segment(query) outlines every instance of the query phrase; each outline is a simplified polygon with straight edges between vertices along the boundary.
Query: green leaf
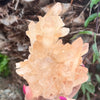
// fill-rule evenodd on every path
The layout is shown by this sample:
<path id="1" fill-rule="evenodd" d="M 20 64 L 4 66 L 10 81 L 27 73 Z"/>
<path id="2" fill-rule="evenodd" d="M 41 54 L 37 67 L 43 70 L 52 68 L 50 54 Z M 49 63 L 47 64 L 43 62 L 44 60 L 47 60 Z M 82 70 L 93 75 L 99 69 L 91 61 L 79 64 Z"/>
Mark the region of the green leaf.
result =
<path id="1" fill-rule="evenodd" d="M 94 34 L 94 41 L 96 44 L 96 34 Z"/>
<path id="2" fill-rule="evenodd" d="M 93 53 L 94 51 L 93 56 L 93 62 L 94 64 L 97 59 L 100 64 L 100 57 L 99 59 L 100 55 L 97 47 L 96 38 L 96 34 L 94 34 L 94 44 L 92 45 Z"/>
<path id="3" fill-rule="evenodd" d="M 85 95 L 86 91 L 85 84 L 86 83 L 82 84 L 81 89 L 84 95 Z"/>
<path id="4" fill-rule="evenodd" d="M 72 37 L 71 40 L 72 40 L 79 36 L 80 35 L 84 35 L 82 34 L 87 35 L 91 35 L 96 34 L 94 32 L 90 31 L 82 31 Z"/>
<path id="5" fill-rule="evenodd" d="M 87 100 L 90 100 L 90 95 L 88 91 L 86 94 Z"/>
<path id="6" fill-rule="evenodd" d="M 86 90 L 90 93 L 94 93 L 95 91 L 95 87 L 91 82 L 87 82 L 85 85 Z"/>
<path id="7" fill-rule="evenodd" d="M 2 62 L 0 62 L 0 72 L 2 72 L 5 67 L 3 66 L 6 66 L 8 62 L 7 58 L 3 58 Z"/>
<path id="8" fill-rule="evenodd" d="M 94 33 L 91 31 L 82 31 L 78 33 L 81 34 L 92 35 Z"/>
<path id="9" fill-rule="evenodd" d="M 96 61 L 98 57 L 94 54 L 96 53 L 93 53 L 93 61 L 92 61 L 93 63 L 93 65 Z"/>
<path id="10" fill-rule="evenodd" d="M 91 79 L 92 73 L 88 73 L 88 77 L 89 77 L 87 82 L 91 82 Z"/>
<path id="11" fill-rule="evenodd" d="M 78 97 L 78 95 L 79 91 L 73 98 L 73 99 L 77 99 Z"/>
<path id="12" fill-rule="evenodd" d="M 94 20 L 97 16 L 100 17 L 100 13 L 96 14 L 98 13 L 93 13 L 95 14 L 90 15 L 86 20 L 84 24 L 84 27 L 87 27 L 90 22 Z"/>
<path id="13" fill-rule="evenodd" d="M 93 52 L 94 52 L 93 57 L 93 63 L 95 63 L 96 59 L 97 61 L 99 57 L 99 53 L 97 48 L 97 44 L 95 42 L 92 46 Z"/>
<path id="14" fill-rule="evenodd" d="M 97 59 L 100 64 L 100 55 L 98 50 L 97 45 L 95 42 L 92 46 L 93 52 L 94 52 L 93 55 L 93 62 L 94 64 Z"/>
<path id="15" fill-rule="evenodd" d="M 98 83 L 100 83 L 100 77 L 97 73 L 95 76 Z"/>
<path id="16" fill-rule="evenodd" d="M 86 82 L 81 85 L 81 89 L 84 95 L 86 94 L 86 90 L 87 84 L 88 86 L 90 82 L 92 85 L 91 80 L 91 75 L 93 74 L 89 73 L 88 72 L 88 77 L 89 77 L 87 82 Z"/>
<path id="17" fill-rule="evenodd" d="M 10 73 L 10 69 L 9 71 L 8 64 L 9 60 L 7 56 L 0 53 L 0 76 L 5 77 L 7 77 Z"/>
<path id="18" fill-rule="evenodd" d="M 97 4 L 100 0 L 91 0 L 90 6 L 91 10 L 93 6 Z"/>

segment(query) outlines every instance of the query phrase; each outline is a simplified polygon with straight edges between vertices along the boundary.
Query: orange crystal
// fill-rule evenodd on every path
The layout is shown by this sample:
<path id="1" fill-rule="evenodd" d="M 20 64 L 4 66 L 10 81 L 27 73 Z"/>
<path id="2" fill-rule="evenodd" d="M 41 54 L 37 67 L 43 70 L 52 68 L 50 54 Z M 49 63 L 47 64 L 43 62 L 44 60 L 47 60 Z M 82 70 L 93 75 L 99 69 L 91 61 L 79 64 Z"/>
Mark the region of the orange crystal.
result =
<path id="1" fill-rule="evenodd" d="M 61 95 L 68 97 L 72 92 L 74 87 L 80 85 L 88 80 L 88 74 L 87 76 L 88 70 L 88 69 L 84 67 L 81 66 L 82 62 L 82 57 L 88 50 L 88 43 L 83 43 L 83 41 L 80 37 L 71 44 L 67 43 L 68 44 L 63 45 L 61 40 L 58 40 L 58 38 L 67 34 L 68 34 L 69 30 L 68 28 L 63 28 L 64 24 L 62 20 L 59 15 L 62 9 L 60 3 L 57 3 L 52 7 L 44 17 L 39 17 L 39 22 L 36 23 L 32 21 L 29 26 L 29 30 L 27 31 L 27 35 L 29 36 L 31 44 L 30 49 L 29 47 L 30 54 L 28 58 L 22 62 L 16 64 L 17 68 L 16 72 L 25 79 L 26 79 L 29 84 L 29 88 L 30 87 L 34 97 L 42 96 L 45 98 L 52 98 Z"/>

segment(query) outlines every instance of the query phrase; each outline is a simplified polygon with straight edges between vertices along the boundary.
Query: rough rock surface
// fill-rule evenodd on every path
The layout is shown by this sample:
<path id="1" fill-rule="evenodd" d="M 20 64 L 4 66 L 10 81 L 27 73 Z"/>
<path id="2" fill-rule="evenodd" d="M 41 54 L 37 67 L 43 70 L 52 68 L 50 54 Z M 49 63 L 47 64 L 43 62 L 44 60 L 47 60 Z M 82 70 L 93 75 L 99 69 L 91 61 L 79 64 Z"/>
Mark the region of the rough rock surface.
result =
<path id="1" fill-rule="evenodd" d="M 0 100 L 23 100 L 22 97 L 22 95 L 20 89 L 18 89 L 18 87 L 13 84 L 10 84 L 9 81 L 0 77 Z"/>

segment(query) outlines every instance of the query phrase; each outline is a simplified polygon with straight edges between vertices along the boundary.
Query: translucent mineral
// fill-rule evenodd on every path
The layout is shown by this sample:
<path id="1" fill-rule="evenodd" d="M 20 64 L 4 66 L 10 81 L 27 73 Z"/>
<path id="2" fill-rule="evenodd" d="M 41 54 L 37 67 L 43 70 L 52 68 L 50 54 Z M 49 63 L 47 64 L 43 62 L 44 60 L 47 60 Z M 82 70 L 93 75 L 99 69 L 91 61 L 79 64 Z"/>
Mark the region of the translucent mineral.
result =
<path id="1" fill-rule="evenodd" d="M 33 97 L 37 97 L 42 96 L 49 99 L 57 96 L 61 96 L 68 97 L 73 91 L 74 87 L 80 85 L 88 80 L 88 74 L 87 76 L 88 70 L 86 67 L 80 66 L 83 64 L 82 61 L 82 56 L 88 52 L 88 43 L 83 43 L 83 42 L 82 38 L 79 38 L 76 40 L 71 44 L 67 43 L 68 44 L 63 45 L 61 40 L 58 39 L 59 37 L 67 35 L 69 32 L 69 28 L 65 28 L 64 25 L 65 25 L 59 15 L 62 9 L 61 5 L 60 3 L 56 3 L 47 13 L 44 17 L 40 17 L 39 15 L 39 21 L 36 23 L 32 21 L 29 25 L 29 28 L 27 32 L 26 32 L 28 36 L 30 39 L 31 46 L 29 47 L 29 51 L 30 53 L 28 59 L 25 60 L 16 64 L 16 65 L 17 70 L 15 71 L 27 81 L 32 92 Z M 70 100 L 72 99 L 67 99 Z"/>

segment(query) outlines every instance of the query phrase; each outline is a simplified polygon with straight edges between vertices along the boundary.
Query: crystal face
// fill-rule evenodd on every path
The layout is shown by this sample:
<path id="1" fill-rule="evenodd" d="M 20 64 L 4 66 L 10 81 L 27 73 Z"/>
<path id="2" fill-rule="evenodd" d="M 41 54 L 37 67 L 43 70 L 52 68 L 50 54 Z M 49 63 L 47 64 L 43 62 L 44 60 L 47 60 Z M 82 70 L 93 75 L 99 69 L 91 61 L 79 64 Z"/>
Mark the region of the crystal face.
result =
<path id="1" fill-rule="evenodd" d="M 29 49 L 30 54 L 27 60 L 25 60 L 16 64 L 17 68 L 16 72 L 25 79 L 26 79 L 32 92 L 34 98 L 35 97 L 42 96 L 45 98 L 54 98 L 54 97 L 62 95 L 62 96 L 67 97 L 73 92 L 74 87 L 75 87 L 82 84 L 83 83 L 88 80 L 88 74 L 87 76 L 88 70 L 88 69 L 84 67 L 80 66 L 82 65 L 82 56 L 88 52 L 88 43 L 83 43 L 83 41 L 80 37 L 71 44 L 67 43 L 68 44 L 63 45 L 61 40 L 58 40 L 59 37 L 63 36 L 68 34 L 69 30 L 68 28 L 63 28 L 64 24 L 62 20 L 59 15 L 62 9 L 61 5 L 59 2 L 52 7 L 44 17 L 39 17 L 39 22 L 36 23 L 32 22 L 29 25 L 29 30 L 26 32 L 30 39 L 31 45 Z"/>

